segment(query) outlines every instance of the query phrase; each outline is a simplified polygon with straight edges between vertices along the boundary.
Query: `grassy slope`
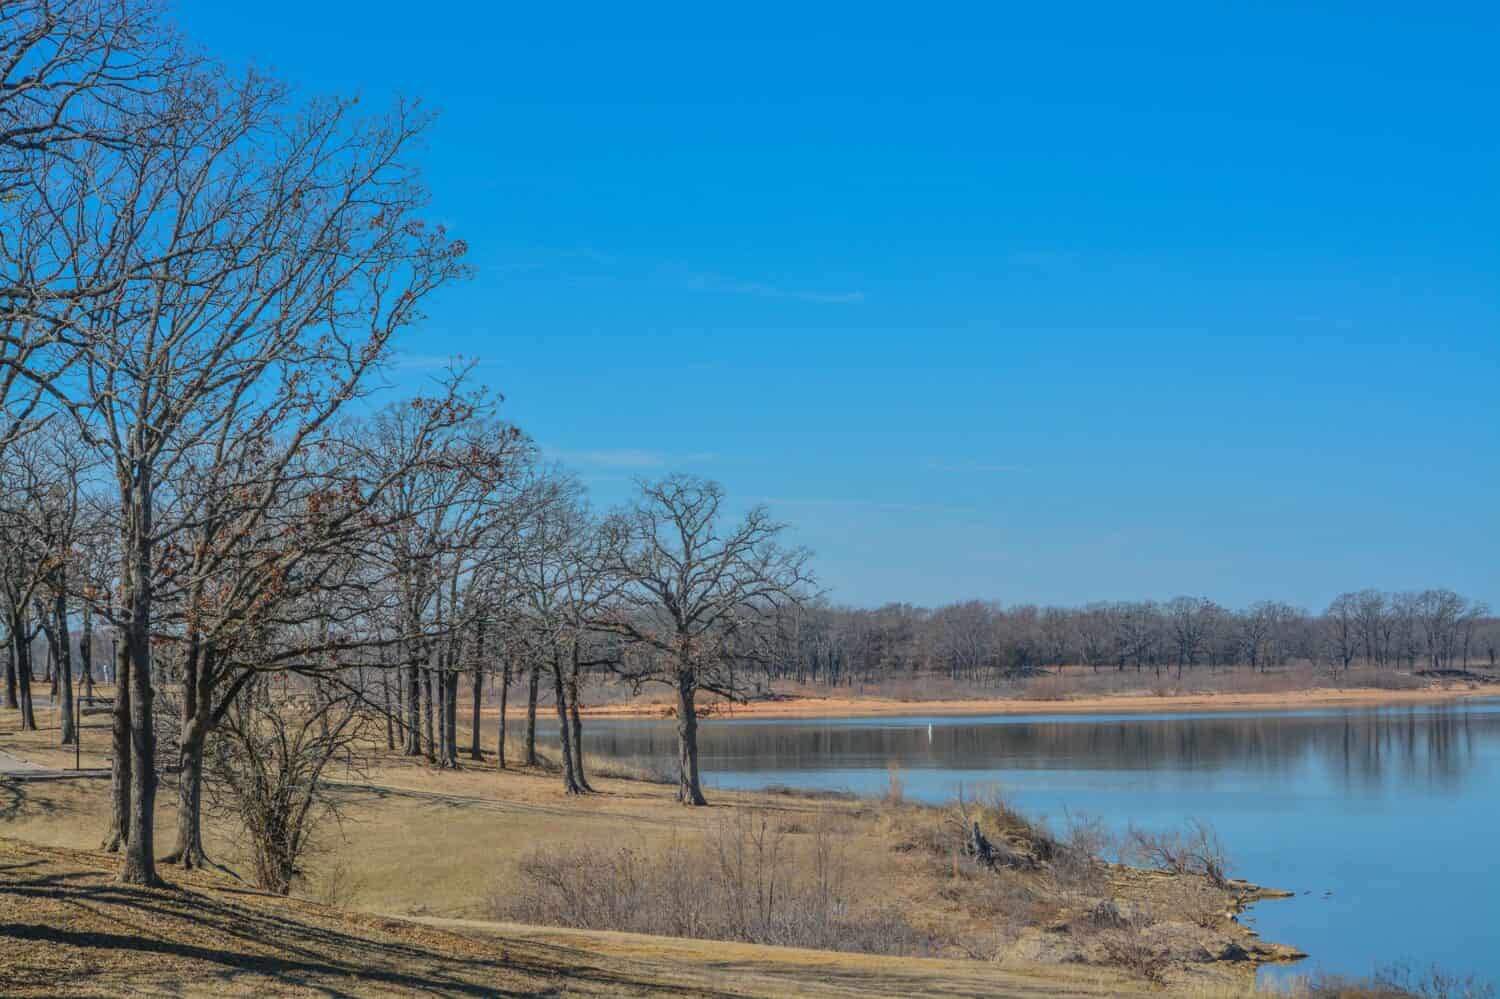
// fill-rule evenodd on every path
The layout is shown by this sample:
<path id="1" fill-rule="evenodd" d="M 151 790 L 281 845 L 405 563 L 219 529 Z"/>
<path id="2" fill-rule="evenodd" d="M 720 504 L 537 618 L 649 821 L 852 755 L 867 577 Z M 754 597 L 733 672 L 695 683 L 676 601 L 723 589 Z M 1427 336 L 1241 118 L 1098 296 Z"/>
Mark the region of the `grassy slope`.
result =
<path id="1" fill-rule="evenodd" d="M 470 921 L 417 922 L 342 912 L 302 900 L 278 898 L 243 889 L 215 875 L 175 873 L 170 890 L 137 889 L 112 883 L 114 858 L 99 853 L 48 848 L 0 839 L 0 977 L 7 995 L 418 995 L 935 996 L 1108 996 L 1142 992 L 1141 988 L 1094 969 L 1005 967 L 957 961 L 894 959 L 778 948 L 532 928 Z"/>
<path id="2" fill-rule="evenodd" d="M 532 772 L 495 773 L 491 766 L 471 764 L 459 772 L 439 772 L 412 761 L 389 759 L 340 793 L 346 818 L 341 828 L 329 826 L 321 852 L 307 860 L 311 877 L 297 887 L 303 895 L 371 913 L 477 921 L 486 919 L 488 893 L 512 883 L 517 862 L 540 843 L 602 849 L 628 845 L 647 849 L 676 837 L 709 833 L 738 807 L 769 809 L 779 821 L 810 826 L 815 813 L 834 814 L 848 837 L 854 877 L 867 899 L 895 904 L 923 924 L 983 930 L 984 918 L 954 894 L 950 877 L 936 877 L 918 852 L 894 849 L 897 831 L 882 813 L 868 814 L 868 803 L 808 801 L 780 796 L 716 793 L 714 808 L 685 810 L 672 803 L 672 788 L 628 780 L 595 780 L 603 794 L 569 799 L 555 776 Z M 637 960 L 642 947 L 668 956 L 638 972 L 655 988 L 681 982 L 682 967 L 721 970 L 727 982 L 751 973 L 736 955 L 771 954 L 764 992 L 748 994 L 840 994 L 846 975 L 859 977 L 859 987 L 909 974 L 924 980 L 932 968 L 938 982 L 965 981 L 950 994 L 979 994 L 974 983 L 992 984 L 1004 994 L 1116 994 L 1138 988 L 1107 969 L 1030 964 L 1036 953 L 1015 954 L 1003 964 L 937 961 L 824 954 L 796 959 L 777 949 L 697 942 L 594 933 L 506 928 L 503 939 L 572 947 L 617 969 L 621 959 Z M 75 852 L 54 855 L 46 864 L 78 867 L 72 879 L 95 887 L 98 904 L 113 905 L 120 889 L 102 890 L 115 859 L 94 852 L 107 824 L 106 780 L 20 784 L 0 782 L 0 836 Z M 53 767 L 72 754 L 55 747 L 56 731 L 19 734 L 13 712 L 0 713 L 0 747 Z M 246 869 L 233 822 L 211 821 L 205 832 L 210 855 L 231 868 Z M 217 898 L 247 899 L 253 896 L 226 894 L 228 881 L 166 869 L 162 873 Z M 158 848 L 169 848 L 175 815 L 172 790 L 164 786 L 158 801 Z M 97 764 L 107 736 L 102 719 L 90 719 L 84 765 Z M 29 903 L 3 919 L 11 936 L 18 922 L 38 921 Z M 281 981 L 289 986 L 306 974 L 286 955 Z M 211 973 L 231 981 L 263 972 L 240 970 L 243 958 L 229 971 Z M 316 973 L 331 980 L 344 972 L 333 960 Z M 294 901 L 264 900 L 262 906 L 298 906 Z M 148 961 L 131 973 L 151 974 L 155 965 Z M 75 906 L 54 911 L 58 917 L 78 914 Z M 415 955 L 416 962 L 441 960 L 437 955 Z M 469 922 L 464 932 L 481 932 L 477 922 Z M 891 994 L 911 994 L 910 983 Z"/>

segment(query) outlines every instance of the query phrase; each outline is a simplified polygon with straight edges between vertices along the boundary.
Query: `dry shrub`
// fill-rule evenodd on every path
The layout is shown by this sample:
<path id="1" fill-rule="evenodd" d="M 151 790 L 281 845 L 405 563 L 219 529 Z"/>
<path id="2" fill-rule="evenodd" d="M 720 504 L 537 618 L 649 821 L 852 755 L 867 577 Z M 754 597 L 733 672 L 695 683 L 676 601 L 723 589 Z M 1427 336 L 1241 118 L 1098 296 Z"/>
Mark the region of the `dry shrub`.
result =
<path id="1" fill-rule="evenodd" d="M 1107 866 L 1103 856 L 1113 843 L 1113 838 L 1099 817 L 1065 813 L 1064 834 L 1053 854 L 1052 865 L 1053 875 L 1061 885 L 1081 892 L 1097 893 L 1103 891 L 1107 880 Z"/>
<path id="2" fill-rule="evenodd" d="M 603 850 L 543 846 L 522 860 L 514 889 L 492 892 L 487 906 L 493 918 L 559 926 L 886 954 L 922 955 L 934 952 L 934 941 L 892 908 L 855 911 L 845 841 L 823 821 L 799 844 L 764 811 L 739 810 L 721 822 L 714 834 L 691 840 L 675 837 L 660 849 L 621 847 Z"/>
<path id="3" fill-rule="evenodd" d="M 1354 979 L 1337 976 L 1320 975 L 1305 981 L 1294 983 L 1291 994 L 1308 999 L 1495 999 L 1496 988 L 1479 980 L 1472 975 L 1456 975 L 1435 967 L 1419 972 L 1407 965 L 1396 965 L 1376 973 L 1370 979 Z"/>
<path id="4" fill-rule="evenodd" d="M 317 680 L 308 693 L 294 697 L 273 689 L 270 680 L 260 677 L 247 684 L 225 715 L 205 756 L 205 791 L 213 808 L 235 814 L 243 827 L 255 884 L 273 893 L 288 895 L 293 882 L 304 876 L 303 861 L 313 851 L 314 833 L 328 820 L 340 820 L 337 799 L 327 793 L 324 777 L 330 767 L 340 765 L 348 773 L 358 766 L 370 719 L 359 699 L 347 689 Z"/>
<path id="5" fill-rule="evenodd" d="M 1128 920 L 1123 927 L 1106 931 L 1101 937 L 1101 946 L 1109 962 L 1155 984 L 1164 984 L 1167 973 L 1173 963 L 1170 953 L 1152 941 L 1144 927 L 1137 926 L 1134 921 Z"/>
<path id="6" fill-rule="evenodd" d="M 1138 861 L 1173 873 L 1203 876 L 1217 887 L 1227 887 L 1228 854 L 1212 825 L 1197 819 L 1190 819 L 1183 831 L 1150 832 L 1131 825 L 1127 835 L 1126 852 Z"/>

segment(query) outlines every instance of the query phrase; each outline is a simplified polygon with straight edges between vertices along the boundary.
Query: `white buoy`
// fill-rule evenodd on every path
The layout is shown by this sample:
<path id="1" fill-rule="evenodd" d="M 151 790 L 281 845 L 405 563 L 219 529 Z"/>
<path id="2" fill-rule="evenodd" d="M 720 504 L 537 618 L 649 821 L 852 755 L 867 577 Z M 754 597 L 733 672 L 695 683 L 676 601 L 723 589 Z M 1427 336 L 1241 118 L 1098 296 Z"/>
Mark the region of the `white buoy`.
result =
<path id="1" fill-rule="evenodd" d="M 929 744 L 931 744 L 933 736 L 933 726 L 929 722 L 928 728 L 927 735 L 928 733 Z"/>

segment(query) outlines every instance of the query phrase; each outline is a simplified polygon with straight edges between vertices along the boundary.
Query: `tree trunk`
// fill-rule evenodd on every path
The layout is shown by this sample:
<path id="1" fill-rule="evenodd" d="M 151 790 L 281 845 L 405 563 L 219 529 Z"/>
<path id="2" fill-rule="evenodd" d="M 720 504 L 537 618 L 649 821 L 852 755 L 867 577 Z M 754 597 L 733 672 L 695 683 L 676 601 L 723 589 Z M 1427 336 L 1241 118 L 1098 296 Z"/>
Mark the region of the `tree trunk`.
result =
<path id="1" fill-rule="evenodd" d="M 574 756 L 564 686 L 564 673 L 559 655 L 554 651 L 553 660 L 554 694 L 556 711 L 559 726 L 558 730 L 562 773 L 566 794 L 580 794 L 581 789 L 577 781 L 574 766 Z"/>
<path id="2" fill-rule="evenodd" d="M 424 727 L 426 755 L 430 762 L 436 762 L 436 743 L 434 733 L 434 716 L 432 671 L 430 667 L 422 667 L 420 675 L 421 683 L 421 688 L 420 694 L 423 700 L 423 707 L 422 718 Z"/>
<path id="3" fill-rule="evenodd" d="M 94 683 L 92 667 L 92 643 L 93 639 L 92 612 L 90 605 L 86 599 L 81 606 L 81 630 L 79 652 L 82 683 L 85 697 L 93 698 L 94 693 Z"/>
<path id="4" fill-rule="evenodd" d="M 32 698 L 31 642 L 26 633 L 26 621 L 24 613 L 13 611 L 11 624 L 12 644 L 16 666 L 19 694 L 19 706 L 21 713 L 21 731 L 33 731 L 37 729 Z"/>
<path id="5" fill-rule="evenodd" d="M 405 753 L 409 756 L 420 756 L 422 752 L 421 739 L 420 686 L 419 666 L 412 664 L 407 666 L 406 711 L 407 723 L 405 737 Z"/>
<path id="6" fill-rule="evenodd" d="M 202 868 L 206 859 L 202 842 L 201 808 L 203 756 L 206 735 L 202 721 L 196 719 L 185 726 L 179 750 L 180 771 L 178 789 L 177 841 L 172 853 L 162 860 L 169 863 L 180 863 L 185 869 Z"/>
<path id="7" fill-rule="evenodd" d="M 679 672 L 677 685 L 678 697 L 678 709 L 679 785 L 677 795 L 678 803 L 691 806 L 702 806 L 707 804 L 701 790 L 698 765 L 697 722 L 695 703 L 695 685 L 693 676 L 685 670 Z"/>
<path id="8" fill-rule="evenodd" d="M 65 596 L 59 592 L 54 598 L 55 658 L 57 681 L 60 694 L 61 726 L 61 745 L 72 745 L 77 739 L 74 723 L 74 695 L 72 685 L 72 673 L 71 640 L 68 628 Z"/>
<path id="9" fill-rule="evenodd" d="M 132 884 L 151 885 L 159 883 L 155 868 L 154 843 L 154 808 L 157 780 L 154 764 L 155 738 L 152 705 L 154 694 L 151 681 L 151 660 L 148 637 L 141 621 L 133 619 L 126 631 L 126 643 L 130 657 L 130 704 L 131 794 L 127 840 L 120 875 L 120 881 Z"/>
<path id="10" fill-rule="evenodd" d="M 429 672 L 427 680 L 433 699 L 432 708 L 435 712 L 430 743 L 430 748 L 434 749 L 433 758 L 440 766 L 447 766 L 446 752 L 447 748 L 447 692 L 446 675 L 441 667 Z"/>
<path id="11" fill-rule="evenodd" d="M 575 642 L 571 669 L 569 673 L 567 694 L 569 717 L 572 733 L 574 773 L 577 785 L 584 791 L 594 791 L 585 776 L 582 736 L 582 727 L 579 700 L 579 684 L 580 656 Z"/>
<path id="12" fill-rule="evenodd" d="M 391 692 L 388 671 L 382 669 L 381 678 L 383 705 L 383 711 L 385 718 L 386 741 L 388 751 L 395 751 L 395 737 L 392 713 Z"/>
<path id="13" fill-rule="evenodd" d="M 481 740 L 481 717 L 483 669 L 476 663 L 472 676 L 472 709 L 470 758 L 474 761 L 482 761 Z"/>
<path id="14" fill-rule="evenodd" d="M 14 640 L 7 642 L 7 657 L 4 700 L 4 706 L 8 709 L 15 709 L 19 708 L 16 658 Z"/>
<path id="15" fill-rule="evenodd" d="M 190 637 L 182 681 L 181 736 L 179 745 L 178 804 L 176 843 L 171 852 L 161 860 L 166 863 L 178 863 L 188 869 L 203 867 L 205 857 L 202 843 L 201 814 L 203 751 L 212 719 L 212 686 L 207 682 L 213 664 L 209 661 L 209 652 L 195 637 Z"/>
<path id="16" fill-rule="evenodd" d="M 128 839 L 123 853 L 119 879 L 126 883 L 142 885 L 160 884 L 155 867 L 154 840 L 154 808 L 157 785 L 153 707 L 152 662 L 150 639 L 152 615 L 151 571 L 152 493 L 149 469 L 139 469 L 129 499 L 127 534 L 124 545 L 125 591 L 127 618 L 123 641 L 130 661 L 130 687 L 131 794 Z"/>
<path id="17" fill-rule="evenodd" d="M 102 846 L 106 852 L 118 852 L 128 839 L 131 777 L 130 730 L 130 670 L 128 658 L 123 648 L 116 651 L 114 667 L 115 692 L 113 709 L 111 713 L 111 827 Z"/>
<path id="18" fill-rule="evenodd" d="M 503 771 L 506 767 L 506 732 L 508 697 L 511 675 L 510 663 L 506 661 L 502 669 L 502 678 L 499 707 L 497 745 L 497 768 Z"/>
<path id="19" fill-rule="evenodd" d="M 536 752 L 536 736 L 537 710 L 539 687 L 539 674 L 537 666 L 534 662 L 530 668 L 527 714 L 527 727 L 525 737 L 525 766 L 538 766 L 539 762 Z"/>
<path id="20" fill-rule="evenodd" d="M 452 768 L 459 768 L 457 742 L 457 703 L 459 698 L 460 676 L 456 669 L 451 669 L 445 676 L 447 688 L 446 706 L 447 716 L 446 733 L 447 737 L 446 750 L 446 765 Z"/>

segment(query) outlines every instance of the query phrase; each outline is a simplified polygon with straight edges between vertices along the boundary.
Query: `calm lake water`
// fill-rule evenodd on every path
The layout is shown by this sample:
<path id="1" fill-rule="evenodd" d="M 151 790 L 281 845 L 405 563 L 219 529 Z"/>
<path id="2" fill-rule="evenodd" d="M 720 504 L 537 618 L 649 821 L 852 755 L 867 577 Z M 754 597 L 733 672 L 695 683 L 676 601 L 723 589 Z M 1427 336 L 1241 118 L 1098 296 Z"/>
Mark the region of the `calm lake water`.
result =
<path id="1" fill-rule="evenodd" d="M 1061 822 L 1065 811 L 1098 816 L 1111 826 L 1175 827 L 1191 816 L 1213 822 L 1231 852 L 1234 875 L 1297 893 L 1296 899 L 1262 902 L 1244 917 L 1264 938 L 1298 947 L 1312 956 L 1292 973 L 1316 969 L 1363 975 L 1396 961 L 1466 972 L 1500 983 L 1500 707 L 1500 699 L 1454 705 L 1331 711 L 1178 715 L 926 717 L 770 721 L 715 720 L 702 725 L 701 762 L 708 787 L 749 788 L 773 784 L 884 794 L 891 763 L 900 766 L 907 796 L 936 802 L 997 787 L 1027 812 Z M 585 725 L 586 748 L 609 756 L 671 765 L 675 749 L 671 722 L 593 720 Z"/>

